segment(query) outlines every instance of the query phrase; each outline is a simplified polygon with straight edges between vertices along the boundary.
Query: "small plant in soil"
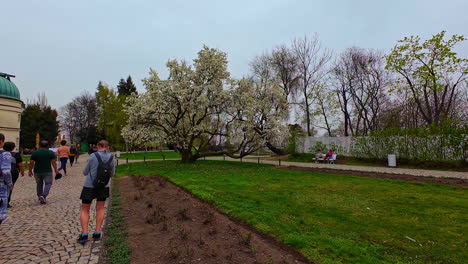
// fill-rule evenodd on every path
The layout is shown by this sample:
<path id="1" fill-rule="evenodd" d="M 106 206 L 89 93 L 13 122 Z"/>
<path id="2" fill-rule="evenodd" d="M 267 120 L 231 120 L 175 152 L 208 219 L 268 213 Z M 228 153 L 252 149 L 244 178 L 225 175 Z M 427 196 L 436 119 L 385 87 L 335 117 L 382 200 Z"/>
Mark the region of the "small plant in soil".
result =
<path id="1" fill-rule="evenodd" d="M 250 248 L 250 250 L 252 254 L 256 254 L 257 251 L 255 247 L 252 245 Z"/>
<path id="2" fill-rule="evenodd" d="M 194 251 L 192 247 L 190 247 L 187 243 L 184 248 L 185 254 L 185 256 L 189 258 L 193 256 L 194 255 Z"/>
<path id="3" fill-rule="evenodd" d="M 214 228 L 210 228 L 208 232 L 209 235 L 213 235 L 212 236 L 217 234 L 217 232 L 216 228 L 212 227 Z"/>
<path id="4" fill-rule="evenodd" d="M 197 243 L 199 247 L 203 247 L 201 246 L 205 245 L 205 241 L 202 239 L 202 234 L 200 232 L 199 237 L 197 240 Z"/>
<path id="5" fill-rule="evenodd" d="M 177 213 L 178 218 L 179 220 L 183 220 L 184 221 L 189 220 L 188 211 L 188 209 L 186 208 L 179 208 L 178 212 Z"/>
<path id="6" fill-rule="evenodd" d="M 148 204 L 147 208 L 148 206 L 146 217 L 146 222 L 149 224 L 158 224 L 166 219 L 166 218 L 162 213 L 163 209 L 162 211 L 161 207 L 157 206 L 154 209 L 152 204 Z"/>
<path id="7" fill-rule="evenodd" d="M 212 224 L 214 221 L 215 217 L 213 212 L 209 211 L 208 211 L 205 216 L 205 221 L 204 219 L 203 224 L 208 225 L 208 224 Z"/>
<path id="8" fill-rule="evenodd" d="M 163 215 L 159 214 L 158 218 L 157 219 L 157 224 L 162 223 L 163 223 L 163 229 L 167 230 L 167 224 L 166 217 Z M 164 224 L 166 225 L 164 228 Z"/>
<path id="9" fill-rule="evenodd" d="M 182 228 L 179 228 L 179 233 L 181 240 L 187 240 L 189 235 L 189 231 L 187 231 L 184 227 L 180 227 Z"/>
<path id="10" fill-rule="evenodd" d="M 234 233 L 238 233 L 240 231 L 235 227 L 230 226 L 232 225 L 228 225 L 228 227 L 230 230 L 231 231 Z"/>
<path id="11" fill-rule="evenodd" d="M 149 208 L 147 211 L 145 218 L 147 223 L 149 224 L 153 224 L 156 223 L 156 212 L 153 208 Z"/>
<path id="12" fill-rule="evenodd" d="M 210 253 L 210 256 L 214 258 L 215 258 L 219 255 L 218 254 L 213 248 Z"/>
<path id="13" fill-rule="evenodd" d="M 252 233 L 250 232 L 246 233 L 248 234 L 242 235 L 240 237 L 240 244 L 243 245 L 250 247 L 251 247 L 252 239 Z"/>
<path id="14" fill-rule="evenodd" d="M 164 187 L 165 186 L 167 181 L 164 179 L 160 177 L 159 179 L 158 177 L 158 180 L 159 186 Z"/>
<path id="15" fill-rule="evenodd" d="M 168 225 L 167 220 L 164 216 L 164 219 L 162 219 L 162 225 L 161 230 L 163 231 L 167 231 L 168 229 Z"/>
<path id="16" fill-rule="evenodd" d="M 270 256 L 265 262 L 261 262 L 255 261 L 254 264 L 274 264 L 273 258 Z M 282 263 L 286 264 L 287 263 L 283 261 Z"/>
<path id="17" fill-rule="evenodd" d="M 173 259 L 177 259 L 181 254 L 180 249 L 176 246 L 171 246 L 168 253 L 169 258 Z"/>

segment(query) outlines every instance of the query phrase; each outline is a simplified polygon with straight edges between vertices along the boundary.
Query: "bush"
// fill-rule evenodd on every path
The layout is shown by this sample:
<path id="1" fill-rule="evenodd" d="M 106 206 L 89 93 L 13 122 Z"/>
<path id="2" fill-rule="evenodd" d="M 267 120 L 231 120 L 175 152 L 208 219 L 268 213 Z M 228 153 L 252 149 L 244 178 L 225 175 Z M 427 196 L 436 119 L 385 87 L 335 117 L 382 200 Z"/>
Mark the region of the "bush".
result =
<path id="1" fill-rule="evenodd" d="M 468 162 L 468 129 L 449 126 L 435 126 L 428 129 L 419 128 L 405 129 L 388 129 L 381 131 L 371 133 L 370 136 L 353 138 L 353 142 L 351 151 L 351 155 L 357 157 L 364 158 L 385 159 L 388 154 L 396 154 L 399 159 L 405 159 L 417 161 L 455 161 Z"/>
<path id="2" fill-rule="evenodd" d="M 289 125 L 289 133 L 288 144 L 286 148 L 287 153 L 288 153 L 293 156 L 297 155 L 298 154 L 297 149 L 297 141 L 299 137 L 303 137 L 304 136 L 304 132 L 302 128 L 297 124 L 293 124 L 295 125 Z"/>

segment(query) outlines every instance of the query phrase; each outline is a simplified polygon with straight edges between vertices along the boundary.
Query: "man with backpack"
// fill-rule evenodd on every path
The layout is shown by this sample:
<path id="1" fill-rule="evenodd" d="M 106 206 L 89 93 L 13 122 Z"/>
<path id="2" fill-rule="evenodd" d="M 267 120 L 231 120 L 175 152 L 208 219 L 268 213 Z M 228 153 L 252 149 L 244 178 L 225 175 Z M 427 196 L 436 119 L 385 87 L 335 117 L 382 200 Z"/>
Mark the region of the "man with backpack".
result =
<path id="1" fill-rule="evenodd" d="M 94 240 L 99 240 L 101 237 L 101 229 L 104 219 L 105 211 L 104 207 L 106 199 L 109 197 L 109 188 L 110 178 L 115 174 L 115 165 L 113 157 L 109 150 L 109 145 L 107 141 L 102 140 L 97 143 L 97 151 L 91 154 L 83 171 L 83 173 L 86 177 L 83 189 L 80 198 L 82 202 L 80 217 L 82 232 L 78 238 L 77 242 L 84 245 L 88 240 L 88 234 L 89 214 L 92 201 L 96 198 L 96 226 L 95 231 L 92 236 Z"/>

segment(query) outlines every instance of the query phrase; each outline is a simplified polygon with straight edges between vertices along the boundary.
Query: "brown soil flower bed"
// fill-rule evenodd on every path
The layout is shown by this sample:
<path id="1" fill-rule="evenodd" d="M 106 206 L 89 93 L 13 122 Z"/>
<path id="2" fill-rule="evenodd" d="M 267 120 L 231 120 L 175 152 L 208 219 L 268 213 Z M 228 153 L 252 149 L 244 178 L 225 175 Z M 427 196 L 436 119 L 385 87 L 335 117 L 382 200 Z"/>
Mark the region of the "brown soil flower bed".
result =
<path id="1" fill-rule="evenodd" d="M 322 168 L 311 168 L 292 166 L 279 166 L 278 169 L 294 170 L 314 172 L 325 173 L 339 174 L 357 176 L 377 178 L 381 178 L 401 180 L 409 181 L 422 182 L 437 184 L 451 185 L 458 186 L 468 186 L 468 180 L 463 179 L 443 178 L 430 177 L 416 176 L 400 174 L 381 173 L 373 172 L 367 172 L 347 170 L 343 170 Z"/>
<path id="2" fill-rule="evenodd" d="M 208 264 L 237 263 L 274 264 L 283 263 L 313 263 L 295 251 L 269 237 L 254 230 L 246 225 L 223 214 L 215 208 L 195 197 L 190 193 L 159 176 L 135 176 L 120 178 L 121 202 L 128 234 L 127 241 L 132 249 L 131 263 L 204 263 Z"/>

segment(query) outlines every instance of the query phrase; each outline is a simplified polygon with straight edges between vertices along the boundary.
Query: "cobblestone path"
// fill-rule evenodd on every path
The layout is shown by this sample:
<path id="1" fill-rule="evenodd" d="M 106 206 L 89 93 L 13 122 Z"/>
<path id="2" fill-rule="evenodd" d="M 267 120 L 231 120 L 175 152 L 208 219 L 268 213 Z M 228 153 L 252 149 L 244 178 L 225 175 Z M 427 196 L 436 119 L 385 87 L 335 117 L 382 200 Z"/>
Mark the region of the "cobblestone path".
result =
<path id="1" fill-rule="evenodd" d="M 0 228 L 0 264 L 7 263 L 19 264 L 24 263 L 98 263 L 99 258 L 100 242 L 89 242 L 84 246 L 75 242 L 81 230 L 79 222 L 80 202 L 79 197 L 84 180 L 82 170 L 88 155 L 82 155 L 79 159 L 79 163 L 70 168 L 67 163 L 68 174 L 53 184 L 45 205 L 39 204 L 36 195 L 34 178 L 28 177 L 26 172 L 24 177 L 20 177 L 15 186 L 11 203 L 13 207 L 9 209 L 7 218 Z M 90 232 L 94 231 L 94 209 L 91 209 L 91 217 Z"/>

